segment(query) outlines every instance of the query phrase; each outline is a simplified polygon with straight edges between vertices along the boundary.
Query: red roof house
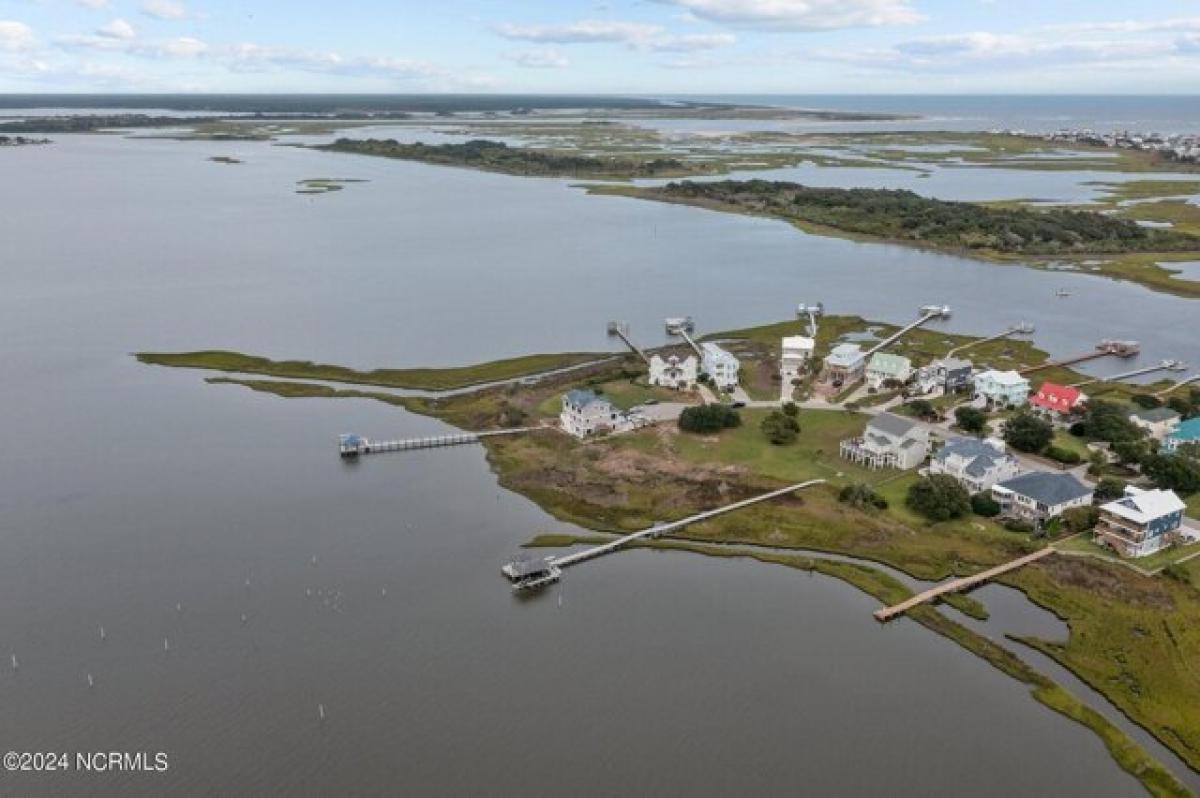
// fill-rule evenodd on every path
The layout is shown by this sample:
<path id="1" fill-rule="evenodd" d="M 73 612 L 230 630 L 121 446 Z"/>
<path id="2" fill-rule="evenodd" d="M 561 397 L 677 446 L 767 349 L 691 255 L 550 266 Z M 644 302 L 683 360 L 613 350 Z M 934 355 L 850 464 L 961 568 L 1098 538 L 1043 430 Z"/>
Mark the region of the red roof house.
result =
<path id="1" fill-rule="evenodd" d="M 1069 414 L 1081 405 L 1086 402 L 1086 397 L 1079 389 L 1060 385 L 1046 381 L 1029 399 L 1029 403 L 1035 407 L 1048 411 L 1063 414 Z"/>

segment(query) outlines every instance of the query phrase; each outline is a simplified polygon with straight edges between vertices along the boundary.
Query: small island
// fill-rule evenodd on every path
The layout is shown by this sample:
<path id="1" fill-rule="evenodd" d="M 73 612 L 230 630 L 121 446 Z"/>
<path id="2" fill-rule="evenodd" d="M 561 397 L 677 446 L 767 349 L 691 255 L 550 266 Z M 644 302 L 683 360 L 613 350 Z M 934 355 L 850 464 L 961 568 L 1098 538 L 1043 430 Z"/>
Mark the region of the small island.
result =
<path id="1" fill-rule="evenodd" d="M 52 140 L 44 138 L 38 139 L 21 136 L 16 136 L 0 135 L 0 147 L 13 147 L 50 144 Z"/>

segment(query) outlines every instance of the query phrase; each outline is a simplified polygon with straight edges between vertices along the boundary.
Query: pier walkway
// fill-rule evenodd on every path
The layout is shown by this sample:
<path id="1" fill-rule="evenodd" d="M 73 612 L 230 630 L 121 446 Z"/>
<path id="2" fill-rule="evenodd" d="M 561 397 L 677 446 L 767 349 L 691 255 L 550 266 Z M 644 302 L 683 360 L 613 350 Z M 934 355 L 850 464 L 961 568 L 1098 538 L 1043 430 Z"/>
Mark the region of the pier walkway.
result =
<path id="1" fill-rule="evenodd" d="M 877 610 L 873 615 L 879 622 L 886 622 L 918 606 L 948 593 L 960 592 L 1043 558 L 1055 552 L 1054 547 L 1047 547 L 1033 553 L 970 576 L 954 579 L 918 594 L 899 604 Z"/>
<path id="2" fill-rule="evenodd" d="M 403 451 L 461 445 L 476 443 L 486 438 L 526 433 L 553 428 L 549 426 L 535 426 L 489 431 L 458 433 L 445 435 L 383 441 L 373 441 L 361 436 L 349 434 L 339 436 L 339 452 L 342 457 L 349 457 L 366 454 Z"/>
<path id="3" fill-rule="evenodd" d="M 740 509 L 819 484 L 824 483 L 825 479 L 814 479 L 710 510 L 676 521 L 653 526 L 585 550 L 549 559 L 550 564 L 557 568 L 567 567 L 603 555 L 642 538 L 654 537 L 730 512 Z"/>
<path id="4" fill-rule="evenodd" d="M 949 306 L 928 305 L 921 308 L 919 319 L 901 328 L 895 333 L 864 352 L 862 357 L 867 358 L 895 342 L 908 333 L 934 319 L 949 317 L 951 312 Z"/>

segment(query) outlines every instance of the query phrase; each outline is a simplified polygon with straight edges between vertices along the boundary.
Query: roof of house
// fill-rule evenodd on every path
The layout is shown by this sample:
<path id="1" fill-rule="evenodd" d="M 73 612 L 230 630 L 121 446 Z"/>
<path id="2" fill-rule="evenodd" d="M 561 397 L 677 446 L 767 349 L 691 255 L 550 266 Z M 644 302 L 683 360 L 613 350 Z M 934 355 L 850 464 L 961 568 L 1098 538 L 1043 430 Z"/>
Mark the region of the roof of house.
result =
<path id="1" fill-rule="evenodd" d="M 565 396 L 566 401 L 570 404 L 580 408 L 585 407 L 595 401 L 600 400 L 595 392 L 589 389 L 575 389 L 568 392 Z"/>
<path id="2" fill-rule="evenodd" d="M 1030 404 L 1052 410 L 1068 410 L 1073 408 L 1083 399 L 1083 393 L 1077 388 L 1065 386 L 1050 382 L 1045 382 L 1030 399 Z"/>
<path id="3" fill-rule="evenodd" d="M 911 371 L 911 361 L 906 357 L 893 354 L 879 352 L 873 355 L 868 365 L 869 370 L 882 372 L 890 374 L 900 374 Z"/>
<path id="4" fill-rule="evenodd" d="M 1003 371 L 999 371 L 990 369 L 976 376 L 976 380 L 989 380 L 999 385 L 1008 386 L 1028 385 L 1028 380 L 1023 377 L 1017 372 L 1013 370 Z"/>
<path id="5" fill-rule="evenodd" d="M 707 358 L 711 358 L 720 361 L 729 361 L 735 364 L 738 363 L 737 358 L 730 353 L 714 343 L 708 342 L 703 342 L 701 347 Z"/>
<path id="6" fill-rule="evenodd" d="M 521 552 L 509 564 L 511 571 L 515 577 L 520 578 L 549 571 L 550 565 L 548 557 L 535 555 L 528 552 Z"/>
<path id="7" fill-rule="evenodd" d="M 1177 441 L 1187 442 L 1200 440 L 1200 417 L 1184 420 L 1180 425 L 1169 437 Z"/>
<path id="8" fill-rule="evenodd" d="M 1102 505 L 1102 509 L 1138 524 L 1143 524 L 1164 516 L 1185 510 L 1185 504 L 1173 491 L 1157 489 L 1151 490 L 1141 490 L 1133 486 L 1126 488 L 1127 496 Z"/>
<path id="9" fill-rule="evenodd" d="M 956 371 L 964 369 L 973 369 L 973 364 L 971 360 L 950 357 L 946 357 L 934 362 L 934 365 L 938 366 L 948 371 Z"/>
<path id="10" fill-rule="evenodd" d="M 934 459 L 942 463 L 952 457 L 957 457 L 968 461 L 965 471 L 969 475 L 978 477 L 983 475 L 999 461 L 1010 459 L 1010 455 L 1002 451 L 985 441 L 973 438 L 959 437 L 949 439 L 943 447 L 934 455 Z"/>
<path id="11" fill-rule="evenodd" d="M 919 424 L 914 420 L 885 412 L 879 414 L 868 423 L 867 427 L 868 431 L 874 430 L 894 436 L 900 437 L 905 435 Z"/>
<path id="12" fill-rule="evenodd" d="M 1050 472 L 1030 472 L 1001 482 L 998 486 L 1050 506 L 1054 506 L 1091 495 L 1094 491 L 1083 484 L 1071 474 Z"/>
<path id="13" fill-rule="evenodd" d="M 782 338 L 782 347 L 785 349 L 803 349 L 810 350 L 815 347 L 815 339 L 805 336 L 788 336 Z"/>
<path id="14" fill-rule="evenodd" d="M 1130 416 L 1151 423 L 1157 423 L 1167 421 L 1175 420 L 1180 418 L 1180 414 L 1176 411 L 1168 407 L 1156 407 L 1135 411 Z"/>
<path id="15" fill-rule="evenodd" d="M 825 362 L 830 365 L 845 366 L 850 366 L 861 362 L 863 358 L 863 353 L 861 348 L 858 344 L 848 343 L 844 343 L 833 347 L 829 354 L 825 357 Z"/>

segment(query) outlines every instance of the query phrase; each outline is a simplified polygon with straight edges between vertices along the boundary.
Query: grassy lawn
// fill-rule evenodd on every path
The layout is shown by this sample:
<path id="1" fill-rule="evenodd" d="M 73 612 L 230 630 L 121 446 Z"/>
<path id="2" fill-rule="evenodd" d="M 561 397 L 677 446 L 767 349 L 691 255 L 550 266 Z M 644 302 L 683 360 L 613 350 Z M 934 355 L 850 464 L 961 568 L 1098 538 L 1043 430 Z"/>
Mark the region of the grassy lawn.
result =
<path id="1" fill-rule="evenodd" d="M 1200 542 L 1186 546 L 1171 548 L 1143 557 L 1124 560 L 1146 571 L 1154 572 L 1180 559 L 1200 554 Z M 1109 549 L 1094 542 L 1089 534 L 1084 534 L 1057 543 L 1055 548 L 1083 553 L 1117 562 L 1122 560 Z"/>
<path id="2" fill-rule="evenodd" d="M 1200 520 L 1200 493 L 1195 493 L 1185 498 L 1186 510 L 1186 515 L 1194 519 Z"/>
<path id="3" fill-rule="evenodd" d="M 1056 429 L 1051 445 L 1077 453 L 1081 458 L 1083 463 L 1087 461 L 1091 453 L 1087 447 L 1087 442 L 1082 438 L 1075 436 L 1064 430 L 1060 429 Z"/>

